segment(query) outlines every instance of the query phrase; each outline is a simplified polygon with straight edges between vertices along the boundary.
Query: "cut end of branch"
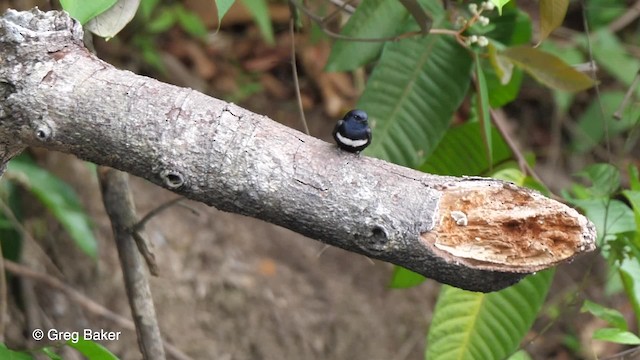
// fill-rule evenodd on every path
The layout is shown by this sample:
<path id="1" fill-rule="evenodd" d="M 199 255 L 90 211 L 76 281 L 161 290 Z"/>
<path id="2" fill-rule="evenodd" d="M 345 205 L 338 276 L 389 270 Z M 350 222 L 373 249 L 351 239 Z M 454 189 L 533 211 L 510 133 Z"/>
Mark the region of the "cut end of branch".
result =
<path id="1" fill-rule="evenodd" d="M 498 184 L 479 180 L 458 183 L 445 189 L 439 205 L 439 217 L 433 230 L 421 235 L 422 240 L 426 242 L 433 252 L 446 259 L 477 269 L 506 272 L 532 273 L 570 260 L 576 256 L 594 250 L 596 237 L 595 226 L 585 217 L 572 208 L 542 195 L 532 190 L 521 188 L 509 183 Z"/>

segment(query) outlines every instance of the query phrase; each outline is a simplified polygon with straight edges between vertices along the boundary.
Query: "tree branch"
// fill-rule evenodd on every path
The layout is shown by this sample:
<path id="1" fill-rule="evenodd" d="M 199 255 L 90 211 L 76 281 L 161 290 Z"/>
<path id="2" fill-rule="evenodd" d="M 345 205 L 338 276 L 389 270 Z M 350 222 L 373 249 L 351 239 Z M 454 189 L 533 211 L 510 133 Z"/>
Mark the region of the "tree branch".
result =
<path id="1" fill-rule="evenodd" d="M 403 266 L 440 282 L 475 291 L 494 291 L 513 284 L 529 273 L 553 266 L 595 248 L 595 228 L 587 219 L 571 208 L 531 190 L 493 179 L 443 177 L 423 173 L 375 159 L 341 152 L 334 146 L 236 106 L 191 90 L 169 85 L 116 68 L 96 58 L 82 46 L 82 27 L 61 12 L 17 12 L 9 10 L 0 20 L 0 159 L 2 166 L 28 145 L 74 154 L 83 159 L 129 172 L 184 196 L 210 205 L 222 210 L 259 218 L 338 247 Z"/>

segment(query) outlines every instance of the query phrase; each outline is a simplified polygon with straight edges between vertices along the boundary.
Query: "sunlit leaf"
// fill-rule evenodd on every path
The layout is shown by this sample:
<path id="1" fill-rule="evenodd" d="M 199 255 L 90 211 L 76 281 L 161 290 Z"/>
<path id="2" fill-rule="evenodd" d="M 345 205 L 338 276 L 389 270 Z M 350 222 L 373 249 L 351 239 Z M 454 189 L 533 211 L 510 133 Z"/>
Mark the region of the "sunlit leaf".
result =
<path id="1" fill-rule="evenodd" d="M 619 328 L 605 328 L 596 330 L 593 334 L 593 339 L 607 341 L 621 344 L 634 345 L 640 345 L 640 338 L 636 335 L 630 332 L 618 329 Z"/>
<path id="2" fill-rule="evenodd" d="M 539 0 L 540 24 L 540 42 L 547 38 L 555 29 L 561 26 L 566 15 L 569 4 L 569 0 Z"/>
<path id="3" fill-rule="evenodd" d="M 618 310 L 605 307 L 599 304 L 592 302 L 588 300 L 585 300 L 581 309 L 582 312 L 588 312 L 597 317 L 605 321 L 610 325 L 622 330 L 627 330 L 628 328 L 626 321 L 623 315 Z"/>
<path id="4" fill-rule="evenodd" d="M 60 0 L 63 9 L 73 18 L 77 20 L 83 25 L 93 18 L 111 8 L 118 0 L 94 0 L 90 1 L 82 0 Z"/>
<path id="5" fill-rule="evenodd" d="M 108 349 L 101 345 L 96 342 L 89 340 L 85 340 L 81 335 L 77 341 L 70 340 L 66 342 L 67 345 L 77 350 L 88 359 L 113 360 L 118 360 L 118 357 L 111 353 Z"/>
<path id="6" fill-rule="evenodd" d="M 492 3 L 495 4 L 500 14 L 502 14 L 502 9 L 504 6 L 505 5 L 511 1 L 509 0 L 491 0 Z"/>
<path id="7" fill-rule="evenodd" d="M 621 265 L 618 270 L 623 286 L 625 292 L 634 311 L 636 319 L 636 324 L 640 324 L 640 264 L 637 257 L 633 259 L 627 259 L 623 260 Z"/>
<path id="8" fill-rule="evenodd" d="M 589 88 L 595 85 L 595 81 L 588 76 L 576 70 L 554 55 L 544 52 L 538 49 L 526 46 L 509 47 L 502 52 L 502 56 L 506 57 L 533 77 L 545 85 L 555 89 L 573 92 L 581 91 Z"/>
<path id="9" fill-rule="evenodd" d="M 506 359 L 509 360 L 532 360 L 532 357 L 524 350 L 519 350 L 508 358 Z"/>
<path id="10" fill-rule="evenodd" d="M 85 29 L 86 29 L 99 36 L 109 39 L 113 37 L 118 33 L 132 20 L 136 13 L 140 4 L 140 0 L 118 0 L 116 4 L 111 7 L 106 11 L 95 17 L 85 24 Z"/>
<path id="11" fill-rule="evenodd" d="M 554 270 L 548 270 L 526 278 L 516 285 L 500 291 L 486 294 L 466 291 L 443 285 L 434 313 L 427 340 L 426 359 L 457 359 L 461 360 L 488 359 L 504 359 L 515 351 L 533 323 L 545 298 L 554 274 Z"/>

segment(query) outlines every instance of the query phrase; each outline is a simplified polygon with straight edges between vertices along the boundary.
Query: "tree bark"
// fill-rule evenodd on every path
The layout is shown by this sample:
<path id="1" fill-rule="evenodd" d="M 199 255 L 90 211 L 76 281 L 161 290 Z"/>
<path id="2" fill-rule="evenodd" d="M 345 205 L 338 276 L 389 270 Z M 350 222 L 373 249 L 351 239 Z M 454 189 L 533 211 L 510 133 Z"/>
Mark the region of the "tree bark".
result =
<path id="1" fill-rule="evenodd" d="M 3 168 L 7 161 L 29 145 L 73 154 L 83 159 L 129 172 L 184 196 L 227 211 L 263 219 L 334 246 L 400 265 L 443 283 L 475 291 L 494 291 L 515 283 L 527 274 L 553 266 L 595 248 L 595 229 L 592 223 L 572 208 L 527 189 L 497 180 L 473 177 L 454 178 L 426 174 L 379 160 L 340 151 L 334 146 L 236 106 L 191 90 L 174 86 L 118 69 L 98 59 L 82 46 L 82 27 L 62 12 L 17 12 L 10 10 L 0 19 L 0 159 Z"/>

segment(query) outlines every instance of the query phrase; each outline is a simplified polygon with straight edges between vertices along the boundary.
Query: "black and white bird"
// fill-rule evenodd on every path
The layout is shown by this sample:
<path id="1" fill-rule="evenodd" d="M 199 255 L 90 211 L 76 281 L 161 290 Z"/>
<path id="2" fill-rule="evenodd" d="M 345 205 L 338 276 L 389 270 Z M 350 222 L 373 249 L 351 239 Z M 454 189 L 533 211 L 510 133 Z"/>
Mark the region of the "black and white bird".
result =
<path id="1" fill-rule="evenodd" d="M 366 148 L 371 143 L 372 137 L 372 133 L 368 123 L 368 116 L 365 111 L 356 109 L 348 112 L 342 119 L 338 121 L 333 131 L 333 136 L 339 148 L 346 151 L 354 153 L 358 153 Z"/>

